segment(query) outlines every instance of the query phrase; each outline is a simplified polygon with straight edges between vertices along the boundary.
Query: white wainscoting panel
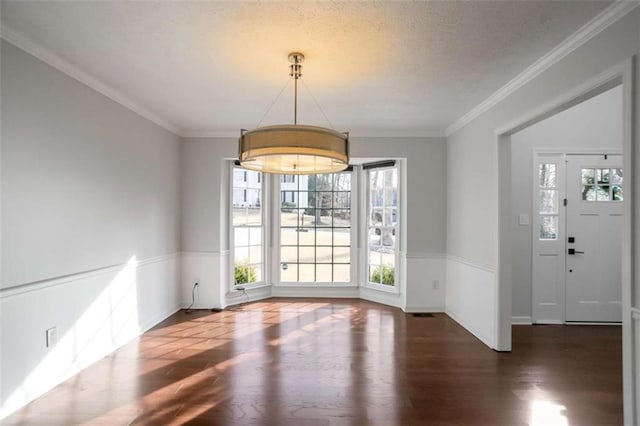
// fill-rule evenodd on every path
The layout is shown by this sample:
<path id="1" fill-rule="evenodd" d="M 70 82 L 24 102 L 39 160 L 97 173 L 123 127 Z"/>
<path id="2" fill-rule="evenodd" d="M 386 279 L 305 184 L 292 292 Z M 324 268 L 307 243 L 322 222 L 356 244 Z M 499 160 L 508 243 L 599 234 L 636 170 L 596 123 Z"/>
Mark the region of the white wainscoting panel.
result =
<path id="1" fill-rule="evenodd" d="M 496 303 L 497 287 L 495 270 L 485 265 L 479 265 L 456 256 L 448 256 L 447 263 L 446 312 L 447 314 L 488 346 L 496 349 L 497 339 L 497 308 Z"/>
<path id="2" fill-rule="evenodd" d="M 0 290 L 2 376 L 0 420 L 52 388 L 141 334 L 179 309 L 181 304 L 177 284 L 180 260 L 177 253 L 138 261 L 134 255 L 123 264 Z M 52 346 L 46 348 L 46 329 L 56 327 L 57 340 Z"/>
<path id="3" fill-rule="evenodd" d="M 195 302 L 192 309 L 201 309 L 222 308 L 224 305 L 222 298 L 222 288 L 221 283 L 223 278 L 226 277 L 227 268 L 220 264 L 227 258 L 224 252 L 182 252 L 181 257 L 182 261 L 181 266 L 181 283 L 180 281 L 182 306 L 187 307 L 191 305 L 193 288 L 194 284 L 198 282 L 197 286 L 194 293 L 195 297 Z"/>

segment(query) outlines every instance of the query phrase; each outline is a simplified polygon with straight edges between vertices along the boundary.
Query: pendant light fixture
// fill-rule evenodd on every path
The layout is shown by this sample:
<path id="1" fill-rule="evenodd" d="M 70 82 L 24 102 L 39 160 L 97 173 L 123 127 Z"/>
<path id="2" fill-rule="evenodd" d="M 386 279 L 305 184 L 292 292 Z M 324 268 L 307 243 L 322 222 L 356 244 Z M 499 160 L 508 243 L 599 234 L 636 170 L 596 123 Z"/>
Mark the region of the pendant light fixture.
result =
<path id="1" fill-rule="evenodd" d="M 247 169 L 268 173 L 285 174 L 318 174 L 342 171 L 348 167 L 349 155 L 349 134 L 336 131 L 328 128 L 306 125 L 299 125 L 297 121 L 297 103 L 298 81 L 302 75 L 302 63 L 304 59 L 304 54 L 297 52 L 289 53 L 290 69 L 290 76 L 294 78 L 294 123 L 290 125 L 276 125 L 260 127 L 249 131 L 242 129 L 239 141 L 239 159 L 241 166 Z"/>

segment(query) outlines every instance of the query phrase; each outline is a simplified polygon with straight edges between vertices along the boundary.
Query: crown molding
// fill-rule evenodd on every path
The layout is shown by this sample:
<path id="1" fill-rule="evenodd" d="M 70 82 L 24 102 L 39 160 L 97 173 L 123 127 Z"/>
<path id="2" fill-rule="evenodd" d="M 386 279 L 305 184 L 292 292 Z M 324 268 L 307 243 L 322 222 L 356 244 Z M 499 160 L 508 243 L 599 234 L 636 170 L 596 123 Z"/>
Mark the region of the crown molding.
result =
<path id="1" fill-rule="evenodd" d="M 624 0 L 617 0 L 611 5 L 584 25 L 578 30 L 519 74 L 505 85 L 446 128 L 445 133 L 447 137 L 458 131 L 502 101 L 555 64 L 580 47 L 604 30 L 639 6 L 640 2 Z"/>
<path id="2" fill-rule="evenodd" d="M 443 130 L 405 130 L 401 131 L 379 130 L 366 130 L 357 130 L 349 131 L 350 138 L 366 138 L 385 137 L 408 138 L 444 138 L 445 134 Z M 240 135 L 240 130 L 232 131 L 204 130 L 195 131 L 193 130 L 183 129 L 176 134 L 184 138 L 238 138 Z"/>
<path id="3" fill-rule="evenodd" d="M 178 127 L 138 104 L 120 92 L 88 74 L 50 50 L 35 42 L 3 24 L 0 27 L 0 37 L 15 46 L 23 50 L 61 72 L 75 79 L 101 94 L 170 132 L 178 136 L 180 132 Z"/>

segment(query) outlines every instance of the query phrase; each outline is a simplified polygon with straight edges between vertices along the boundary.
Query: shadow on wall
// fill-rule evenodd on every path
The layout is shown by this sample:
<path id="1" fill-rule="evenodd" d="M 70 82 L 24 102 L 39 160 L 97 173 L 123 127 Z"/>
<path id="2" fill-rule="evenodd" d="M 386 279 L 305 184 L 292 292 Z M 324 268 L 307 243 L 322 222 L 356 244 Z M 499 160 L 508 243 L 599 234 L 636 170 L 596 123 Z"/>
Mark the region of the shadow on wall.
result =
<path id="1" fill-rule="evenodd" d="M 137 336 L 144 331 L 145 324 L 141 323 L 140 312 L 141 293 L 138 283 L 138 262 L 134 254 L 124 266 L 92 274 L 83 274 L 80 278 L 30 290 L 14 296 L 8 296 L 0 300 L 3 314 L 2 327 L 2 357 L 3 367 L 1 419 L 76 373 Z M 46 348 L 46 329 L 55 325 L 60 336 Z"/>

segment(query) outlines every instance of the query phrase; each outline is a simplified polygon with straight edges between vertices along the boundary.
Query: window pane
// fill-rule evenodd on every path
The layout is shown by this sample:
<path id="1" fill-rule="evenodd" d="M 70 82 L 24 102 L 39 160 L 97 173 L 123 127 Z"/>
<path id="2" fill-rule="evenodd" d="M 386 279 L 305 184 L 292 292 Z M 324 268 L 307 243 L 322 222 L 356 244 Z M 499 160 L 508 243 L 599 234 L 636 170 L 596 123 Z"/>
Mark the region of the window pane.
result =
<path id="1" fill-rule="evenodd" d="M 261 264 L 257 264 L 253 265 L 249 265 L 248 270 L 249 268 L 249 282 L 259 282 L 263 280 L 262 277 L 262 269 Z"/>
<path id="2" fill-rule="evenodd" d="M 334 261 L 333 258 L 333 251 L 332 247 L 316 247 L 316 262 L 319 263 L 331 263 Z"/>
<path id="3" fill-rule="evenodd" d="M 581 170 L 582 180 L 582 184 L 587 185 L 596 183 L 595 182 L 595 170 L 593 169 L 583 169 Z"/>
<path id="4" fill-rule="evenodd" d="M 393 228 L 381 228 L 381 242 L 382 246 L 389 247 L 395 247 L 395 237 L 394 233 L 395 233 Z"/>
<path id="5" fill-rule="evenodd" d="M 234 272 L 234 282 L 236 285 L 241 284 L 245 284 L 249 282 L 248 273 L 248 268 L 247 264 L 240 263 L 236 263 L 235 265 Z"/>
<path id="6" fill-rule="evenodd" d="M 281 281 L 284 282 L 298 282 L 298 264 L 289 264 L 285 262 L 281 263 L 280 273 Z"/>
<path id="7" fill-rule="evenodd" d="M 234 258 L 235 264 L 248 263 L 249 259 L 249 248 L 247 247 L 235 247 L 234 252 Z"/>
<path id="8" fill-rule="evenodd" d="M 381 253 L 381 264 L 387 266 L 391 267 L 395 267 L 395 262 L 396 256 L 395 252 L 390 253 L 386 252 L 388 253 Z"/>
<path id="9" fill-rule="evenodd" d="M 247 229 L 249 229 L 249 244 L 252 245 L 260 245 L 262 240 L 262 228 L 260 227 L 252 227 Z"/>
<path id="10" fill-rule="evenodd" d="M 333 246 L 350 246 L 351 228 L 337 228 L 333 230 Z"/>
<path id="11" fill-rule="evenodd" d="M 381 242 L 380 238 L 381 232 L 381 228 L 375 227 L 377 228 L 371 228 L 369 229 L 368 238 L 368 245 L 371 247 L 380 246 Z"/>
<path id="12" fill-rule="evenodd" d="M 371 250 L 369 252 L 369 264 L 374 265 L 381 265 L 382 260 L 381 259 L 381 254 L 379 251 Z"/>
<path id="13" fill-rule="evenodd" d="M 297 228 L 281 228 L 280 237 L 280 245 L 298 245 L 298 233 Z"/>
<path id="14" fill-rule="evenodd" d="M 382 225 L 383 213 L 383 209 L 381 208 L 375 208 L 371 210 L 370 219 L 370 225 Z"/>
<path id="15" fill-rule="evenodd" d="M 602 183 L 608 183 L 609 181 L 609 169 L 597 169 L 597 183 L 601 184 Z"/>
<path id="16" fill-rule="evenodd" d="M 331 192 L 321 191 L 323 192 L 315 192 L 315 207 L 321 209 L 331 209 L 333 206 L 333 193 Z"/>
<path id="17" fill-rule="evenodd" d="M 320 282 L 332 282 L 332 265 L 330 264 L 320 264 L 316 265 L 316 277 L 315 281 Z"/>
<path id="18" fill-rule="evenodd" d="M 316 242 L 316 230 L 313 228 L 301 228 L 297 231 L 298 235 L 298 244 L 301 246 L 315 246 Z"/>
<path id="19" fill-rule="evenodd" d="M 334 175 L 334 187 L 333 187 L 335 191 L 351 191 L 351 173 L 339 173 Z"/>
<path id="20" fill-rule="evenodd" d="M 545 188 L 552 188 L 556 187 L 556 164 L 539 164 L 539 183 L 540 187 Z"/>
<path id="21" fill-rule="evenodd" d="M 249 228 L 243 227 L 237 227 L 235 228 L 234 229 L 234 244 L 236 247 L 243 246 L 248 246 L 249 244 Z"/>
<path id="22" fill-rule="evenodd" d="M 622 185 L 623 183 L 623 173 L 622 169 L 611 169 L 611 183 L 615 184 L 616 185 Z"/>
<path id="23" fill-rule="evenodd" d="M 333 267 L 333 278 L 334 282 L 350 282 L 350 266 L 352 265 L 346 264 L 334 264 Z"/>
<path id="24" fill-rule="evenodd" d="M 384 226 L 394 226 L 397 222 L 397 209 L 392 207 L 393 208 L 385 208 L 384 211 Z"/>
<path id="25" fill-rule="evenodd" d="M 598 185 L 597 188 L 597 197 L 596 195 L 597 201 L 610 201 L 610 192 L 609 194 L 610 186 L 608 185 Z"/>
<path id="26" fill-rule="evenodd" d="M 333 235 L 333 230 L 330 228 L 317 228 L 316 231 L 316 243 L 314 244 L 325 246 L 331 246 L 334 244 Z"/>
<path id="27" fill-rule="evenodd" d="M 315 261 L 315 247 L 299 247 L 299 262 L 304 263 L 314 263 Z"/>
<path id="28" fill-rule="evenodd" d="M 350 263 L 350 247 L 334 247 L 333 252 L 333 262 L 338 263 Z"/>
<path id="29" fill-rule="evenodd" d="M 338 209 L 332 211 L 333 219 L 333 227 L 350 227 L 351 221 L 351 211 L 347 209 Z"/>
<path id="30" fill-rule="evenodd" d="M 234 226 L 245 225 L 247 222 L 247 209 L 243 207 L 237 207 L 233 206 L 232 213 L 233 219 L 232 221 Z"/>
<path id="31" fill-rule="evenodd" d="M 540 240 L 553 240 L 557 239 L 558 225 L 558 216 L 540 216 Z"/>
<path id="32" fill-rule="evenodd" d="M 558 209 L 558 190 L 540 190 L 539 213 L 556 213 Z"/>
<path id="33" fill-rule="evenodd" d="M 333 208 L 338 209 L 348 209 L 351 207 L 350 200 L 350 193 L 348 192 L 336 192 L 335 195 L 334 203 Z"/>
<path id="34" fill-rule="evenodd" d="M 369 265 L 369 281 L 375 283 L 381 283 L 381 277 L 382 279 L 381 270 L 381 266 L 379 265 Z"/>
<path id="35" fill-rule="evenodd" d="M 582 200 L 589 201 L 595 201 L 596 199 L 596 191 L 593 185 L 583 185 L 582 190 Z"/>
<path id="36" fill-rule="evenodd" d="M 258 264 L 262 263 L 262 246 L 260 245 L 253 245 L 249 247 L 249 262 L 253 264 Z"/>
<path id="37" fill-rule="evenodd" d="M 298 261 L 298 248 L 296 247 L 281 246 L 281 253 L 280 258 L 282 263 L 297 263 Z"/>
<path id="38" fill-rule="evenodd" d="M 299 271 L 299 275 L 298 282 L 315 282 L 315 264 L 298 264 Z"/>
<path id="39" fill-rule="evenodd" d="M 614 185 L 613 187 L 612 185 L 612 197 L 613 201 L 623 201 L 624 197 L 623 196 L 623 190 L 621 186 Z"/>
<path id="40" fill-rule="evenodd" d="M 315 209 L 309 210 L 306 211 L 309 212 L 309 220 L 305 222 L 310 226 L 323 227 L 331 227 L 332 223 L 331 210 Z"/>
<path id="41" fill-rule="evenodd" d="M 258 206 L 258 208 L 248 208 L 247 211 L 247 224 L 250 225 L 260 225 L 262 221 L 262 215 L 261 210 Z"/>
<path id="42" fill-rule="evenodd" d="M 374 207 L 382 207 L 384 203 L 383 204 L 384 198 L 384 190 L 380 189 L 378 190 L 371 191 L 371 206 Z"/>

